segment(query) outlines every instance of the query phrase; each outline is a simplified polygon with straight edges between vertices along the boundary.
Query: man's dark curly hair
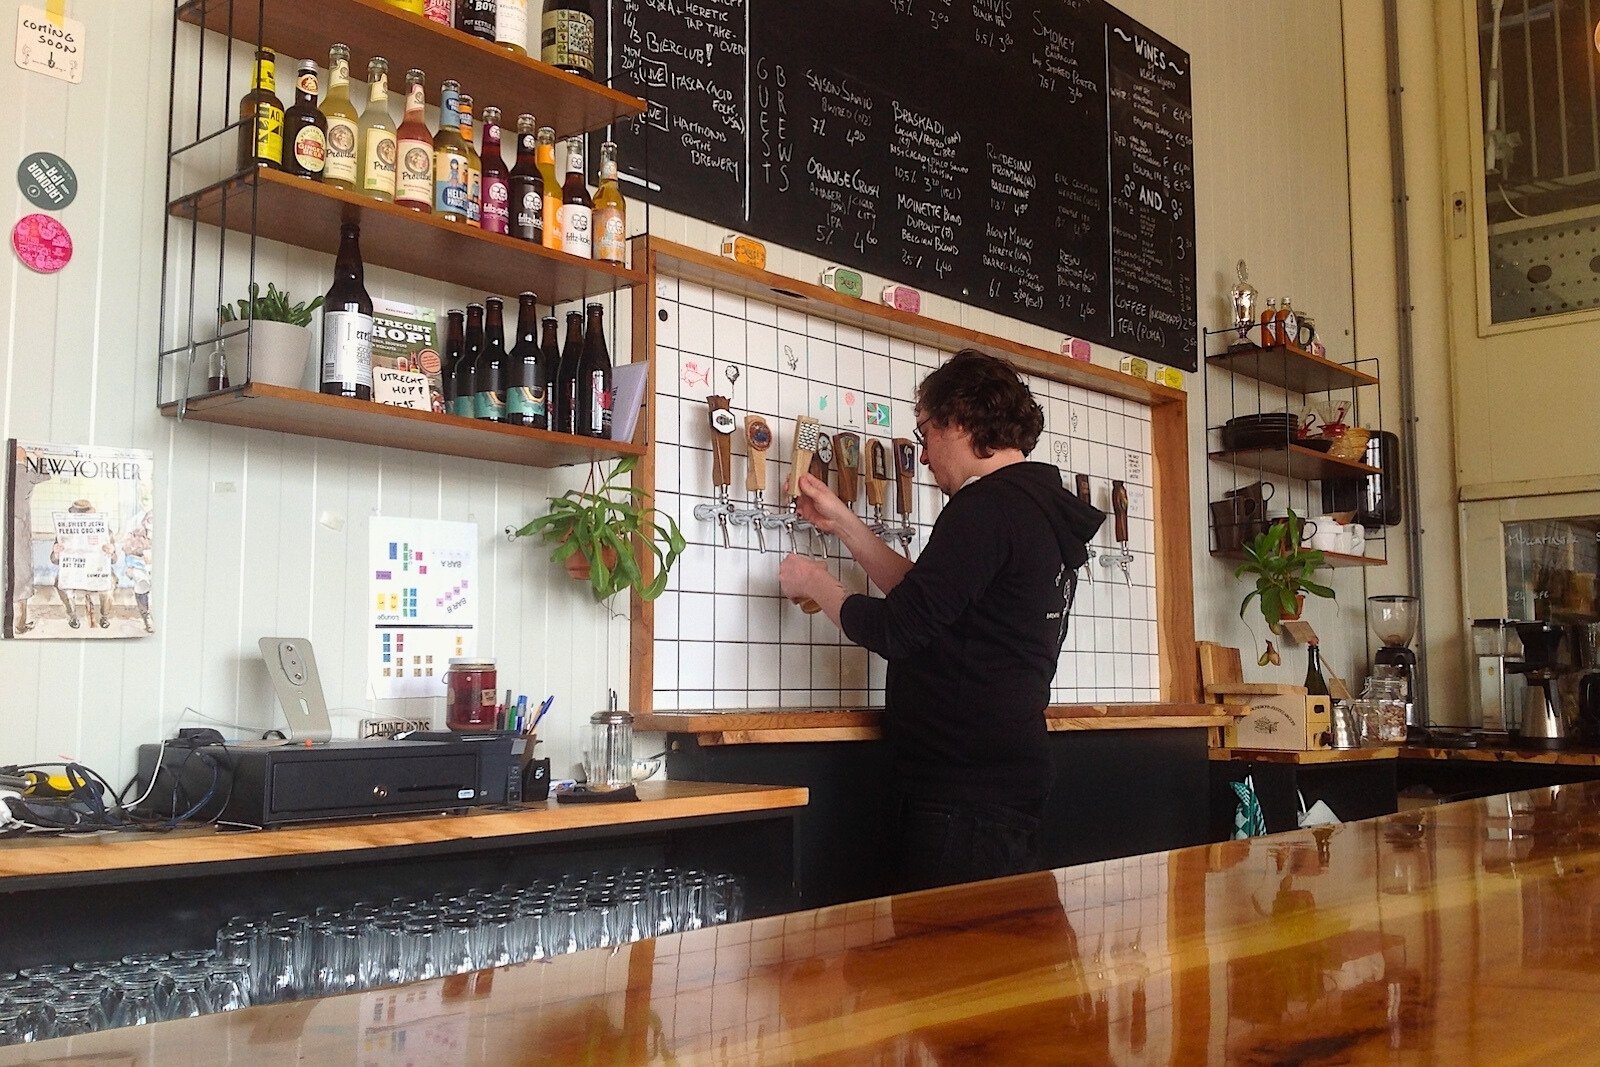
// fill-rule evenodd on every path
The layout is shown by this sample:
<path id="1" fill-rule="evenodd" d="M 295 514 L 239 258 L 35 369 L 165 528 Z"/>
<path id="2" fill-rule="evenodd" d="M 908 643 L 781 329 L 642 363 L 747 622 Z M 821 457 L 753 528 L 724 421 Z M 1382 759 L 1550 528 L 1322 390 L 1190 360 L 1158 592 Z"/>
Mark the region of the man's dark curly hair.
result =
<path id="1" fill-rule="evenodd" d="M 920 415 L 942 428 L 957 427 L 968 431 L 974 451 L 979 458 L 987 458 L 999 449 L 1016 448 L 1026 455 L 1032 452 L 1044 428 L 1043 410 L 1013 367 L 1003 360 L 971 348 L 959 351 L 949 360 L 929 374 L 917 388 L 916 405 Z"/>

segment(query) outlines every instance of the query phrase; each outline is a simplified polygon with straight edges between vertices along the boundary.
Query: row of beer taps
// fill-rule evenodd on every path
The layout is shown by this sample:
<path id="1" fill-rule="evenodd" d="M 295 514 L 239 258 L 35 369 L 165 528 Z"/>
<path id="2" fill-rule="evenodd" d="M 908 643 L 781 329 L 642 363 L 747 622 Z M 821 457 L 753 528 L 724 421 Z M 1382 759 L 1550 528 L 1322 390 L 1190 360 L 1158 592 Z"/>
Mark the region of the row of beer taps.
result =
<path id="1" fill-rule="evenodd" d="M 1084 565 L 1084 572 L 1089 581 L 1093 584 L 1095 563 L 1108 570 L 1114 568 L 1120 569 L 1126 585 L 1131 588 L 1131 565 L 1136 559 L 1130 548 L 1130 498 L 1125 482 L 1113 479 L 1111 496 L 1114 524 L 1114 534 L 1118 549 L 1114 554 L 1108 549 L 1097 549 L 1093 544 L 1085 545 L 1088 557 Z M 1092 505 L 1090 480 L 1087 474 L 1075 474 L 1075 492 L 1082 502 Z"/>
<path id="2" fill-rule="evenodd" d="M 841 500 L 854 510 L 862 484 L 872 517 L 867 526 L 886 541 L 897 541 L 906 556 L 917 532 L 910 522 L 917 451 L 912 441 L 897 437 L 888 445 L 876 438 L 863 439 L 854 432 L 824 433 L 818 419 L 803 415 L 795 418 L 790 467 L 779 501 L 766 501 L 766 457 L 775 440 L 766 418 L 752 414 L 744 416 L 742 430 L 727 396 L 713 395 L 707 398 L 712 444 L 712 478 L 714 502 L 697 504 L 692 512 L 698 521 L 716 521 L 724 547 L 732 547 L 731 529 L 750 529 L 761 552 L 768 551 L 767 532 L 786 531 L 793 552 L 826 558 L 826 541 L 820 530 L 797 514 L 798 472 L 806 471 L 825 483 L 836 473 L 834 488 Z M 747 502 L 740 507 L 732 499 L 732 441 L 737 433 L 745 439 L 747 460 L 746 479 Z M 888 485 L 895 485 L 895 507 L 899 522 L 891 525 L 886 516 Z M 807 550 L 799 547 L 804 534 Z"/>

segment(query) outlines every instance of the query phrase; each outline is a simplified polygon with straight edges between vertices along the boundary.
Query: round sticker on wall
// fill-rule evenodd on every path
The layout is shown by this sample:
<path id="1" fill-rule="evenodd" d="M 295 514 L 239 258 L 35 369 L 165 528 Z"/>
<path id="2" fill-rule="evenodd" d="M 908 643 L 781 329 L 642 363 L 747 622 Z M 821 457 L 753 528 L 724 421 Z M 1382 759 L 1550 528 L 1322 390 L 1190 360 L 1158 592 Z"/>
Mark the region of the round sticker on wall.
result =
<path id="1" fill-rule="evenodd" d="M 72 239 L 64 226 L 50 215 L 32 214 L 19 219 L 12 231 L 12 245 L 19 259 L 32 270 L 42 273 L 55 273 L 70 263 L 73 251 Z"/>
<path id="2" fill-rule="evenodd" d="M 18 167 L 17 179 L 20 190 L 30 203 L 43 210 L 62 210 L 72 203 L 78 193 L 78 180 L 71 166 L 61 157 L 49 152 L 35 152 L 23 158 Z"/>

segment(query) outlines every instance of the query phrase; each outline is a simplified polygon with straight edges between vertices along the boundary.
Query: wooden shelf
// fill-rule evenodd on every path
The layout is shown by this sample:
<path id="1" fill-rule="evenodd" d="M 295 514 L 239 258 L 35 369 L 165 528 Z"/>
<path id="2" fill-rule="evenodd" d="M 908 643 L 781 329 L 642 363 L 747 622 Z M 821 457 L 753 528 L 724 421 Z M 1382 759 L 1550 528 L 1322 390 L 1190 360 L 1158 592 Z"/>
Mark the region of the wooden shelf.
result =
<path id="1" fill-rule="evenodd" d="M 645 448 L 637 444 L 585 438 L 527 428 L 503 425 L 262 384 L 248 384 L 240 389 L 189 400 L 183 415 L 185 419 L 404 449 L 424 454 L 440 454 L 545 468 L 645 454 Z M 177 418 L 180 406 L 175 402 L 161 406 L 162 414 Z"/>
<path id="2" fill-rule="evenodd" d="M 341 224 L 349 220 L 361 226 L 361 249 L 364 265 L 390 268 L 491 293 L 537 292 L 541 304 L 554 304 L 645 284 L 644 272 L 579 258 L 531 243 L 363 197 L 358 194 L 272 170 L 224 181 L 171 203 L 169 213 L 240 233 L 334 255 L 338 252 Z"/>
<path id="3" fill-rule="evenodd" d="M 1323 551 L 1325 567 L 1342 568 L 1380 566 L 1386 565 L 1388 561 L 1386 558 Z M 1241 550 L 1212 550 L 1210 554 L 1216 558 L 1230 560 L 1243 561 L 1248 559 Z"/>
<path id="4" fill-rule="evenodd" d="M 1229 450 L 1209 453 L 1211 459 L 1232 464 L 1248 470 L 1270 473 L 1301 480 L 1316 480 L 1360 477 L 1381 474 L 1381 469 L 1361 462 L 1338 459 L 1320 451 L 1293 444 L 1279 446 Z"/>
<path id="5" fill-rule="evenodd" d="M 1297 346 L 1285 345 L 1267 348 L 1251 343 L 1206 358 L 1208 364 L 1248 378 L 1281 387 L 1291 392 L 1305 394 L 1378 385 L 1376 376 L 1349 365 L 1340 364 L 1305 351 Z"/>
<path id="6" fill-rule="evenodd" d="M 441 81 L 455 78 L 480 106 L 498 106 L 512 121 L 519 112 L 530 112 L 563 137 L 599 128 L 644 112 L 644 101 L 592 81 L 578 77 L 391 6 L 384 0 L 192 0 L 177 9 L 179 19 L 253 45 L 257 42 L 292 57 L 325 63 L 330 45 L 340 41 L 349 47 L 352 80 L 364 79 L 368 61 L 377 54 L 389 59 L 390 87 L 398 85 L 405 70 L 414 66 L 427 72 L 429 97 L 435 104 Z M 292 80 L 280 70 L 280 83 Z"/>

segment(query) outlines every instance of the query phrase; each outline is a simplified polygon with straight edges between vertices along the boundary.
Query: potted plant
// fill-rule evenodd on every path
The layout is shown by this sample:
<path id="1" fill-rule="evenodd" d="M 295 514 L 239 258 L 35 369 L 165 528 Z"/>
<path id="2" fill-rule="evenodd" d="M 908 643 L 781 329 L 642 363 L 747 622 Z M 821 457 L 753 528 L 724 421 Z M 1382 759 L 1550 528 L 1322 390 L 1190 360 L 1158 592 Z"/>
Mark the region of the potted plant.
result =
<path id="1" fill-rule="evenodd" d="M 1291 509 L 1284 520 L 1274 522 L 1264 531 L 1244 543 L 1242 549 L 1248 559 L 1235 568 L 1236 578 L 1255 575 L 1255 587 L 1241 600 L 1240 615 L 1242 619 L 1252 601 L 1258 602 L 1259 609 L 1271 632 L 1278 633 L 1280 621 L 1298 618 L 1306 594 L 1328 598 L 1334 597 L 1334 590 L 1311 580 L 1313 572 L 1326 564 L 1322 551 L 1301 545 L 1301 518 Z"/>
<path id="2" fill-rule="evenodd" d="M 320 296 L 308 303 L 291 303 L 287 291 L 280 291 L 270 281 L 265 295 L 260 293 L 259 284 L 252 282 L 249 287 L 249 298 L 236 300 L 237 312 L 228 303 L 218 306 L 219 327 L 235 321 L 249 323 L 248 354 L 248 381 L 297 388 L 302 386 L 309 353 L 310 338 L 307 330 L 313 314 L 324 302 Z M 224 359 L 220 377 L 226 387 L 227 372 Z"/>
<path id="3" fill-rule="evenodd" d="M 584 490 L 572 490 L 550 499 L 550 512 L 513 531 L 513 537 L 536 536 L 556 546 L 550 560 L 565 564 L 575 578 L 588 580 L 596 600 L 604 601 L 624 589 L 633 588 L 642 600 L 653 601 L 663 592 L 670 569 L 686 548 L 686 541 L 675 521 L 644 502 L 644 489 L 621 483 L 637 466 L 637 457 L 623 458 L 592 492 L 593 472 Z M 636 539 L 654 558 L 654 576 L 647 583 L 630 546 Z"/>

